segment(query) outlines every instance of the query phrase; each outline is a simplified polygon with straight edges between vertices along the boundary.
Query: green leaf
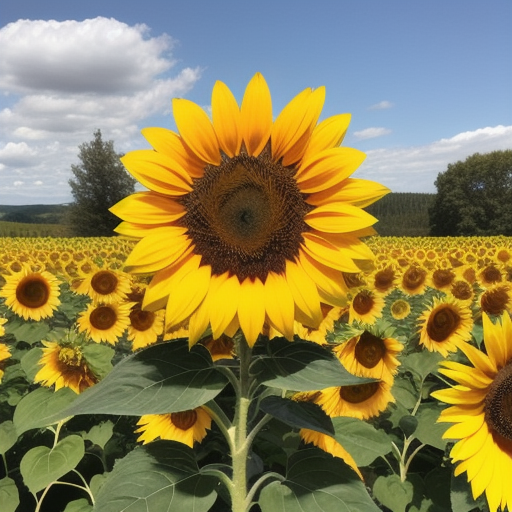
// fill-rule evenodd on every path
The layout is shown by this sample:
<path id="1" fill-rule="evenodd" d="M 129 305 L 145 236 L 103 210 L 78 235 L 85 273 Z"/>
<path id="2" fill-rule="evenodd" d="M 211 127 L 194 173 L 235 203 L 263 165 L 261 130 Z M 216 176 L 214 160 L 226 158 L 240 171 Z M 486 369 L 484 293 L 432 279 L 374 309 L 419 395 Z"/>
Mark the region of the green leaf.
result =
<path id="1" fill-rule="evenodd" d="M 450 500 L 451 476 L 451 471 L 449 468 L 441 467 L 436 467 L 425 476 L 425 495 L 432 500 L 435 505 L 450 511 L 451 507 Z"/>
<path id="2" fill-rule="evenodd" d="M 9 321 L 5 326 L 6 334 L 11 334 L 15 337 L 17 341 L 24 341 L 30 344 L 46 339 L 47 334 L 50 330 L 50 326 L 44 322 L 26 321 L 20 318 L 16 318 Z"/>
<path id="3" fill-rule="evenodd" d="M 415 406 L 419 395 L 414 386 L 407 378 L 395 378 L 393 386 L 391 392 L 396 399 L 397 403 L 409 410 L 413 409 Z"/>
<path id="4" fill-rule="evenodd" d="M 92 512 L 93 508 L 89 503 L 87 499 L 83 498 L 80 499 L 71 501 L 67 505 L 63 512 Z"/>
<path id="5" fill-rule="evenodd" d="M 446 423 L 436 423 L 443 406 L 436 403 L 424 403 L 419 408 L 416 417 L 418 421 L 418 426 L 414 434 L 419 441 L 444 451 L 448 441 L 442 438 L 443 433 L 448 429 L 450 425 Z"/>
<path id="6" fill-rule="evenodd" d="M 390 475 L 388 476 L 379 476 L 374 483 L 373 492 L 376 499 L 383 505 L 395 512 L 405 512 L 407 505 L 413 500 L 414 490 L 412 483 L 407 481 L 401 482 L 399 475 Z"/>
<path id="7" fill-rule="evenodd" d="M 487 510 L 485 492 L 475 500 L 473 500 L 471 487 L 467 480 L 467 474 L 464 473 L 456 477 L 452 472 L 451 479 L 451 487 L 450 498 L 452 510 L 454 512 L 469 512 L 475 510 Z"/>
<path id="8" fill-rule="evenodd" d="M 33 391 L 21 399 L 15 410 L 13 420 L 18 436 L 30 429 L 44 427 L 56 423 L 60 420 L 68 416 L 57 414 L 76 399 L 77 395 L 70 388 L 62 388 L 56 392 L 49 388 L 42 387 Z M 58 416 L 58 420 L 46 420 L 54 416 Z"/>
<path id="9" fill-rule="evenodd" d="M 4 421 L 0 426 L 0 454 L 4 454 L 17 442 L 18 436 L 16 430 L 12 421 Z"/>
<path id="10" fill-rule="evenodd" d="M 91 441 L 95 445 L 96 445 L 103 449 L 112 436 L 114 424 L 109 420 L 106 421 L 92 427 L 88 433 L 82 433 L 83 439 Z"/>
<path id="11" fill-rule="evenodd" d="M 372 381 L 372 379 L 363 379 L 352 375 L 342 366 L 338 359 L 324 348 L 316 344 L 307 342 L 290 342 L 277 338 L 267 344 L 268 353 L 257 358 L 251 365 L 251 373 L 256 376 L 259 383 L 271 387 L 289 390 L 302 391 L 310 391 L 319 390 L 331 387 L 346 385 L 354 385 Z"/>
<path id="12" fill-rule="evenodd" d="M 378 512 L 379 510 L 368 494 L 364 485 L 353 470 L 340 459 L 315 448 L 309 448 L 297 452 L 289 458 L 286 478 L 283 482 L 275 481 L 265 486 L 261 491 L 259 502 L 262 512 L 296 512 L 300 511 L 317 512 L 349 511 L 354 512 Z"/>
<path id="13" fill-rule="evenodd" d="M 0 504 L 2 505 L 1 512 L 15 512 L 20 502 L 18 490 L 14 480 L 10 478 L 6 477 L 0 480 Z"/>
<path id="14" fill-rule="evenodd" d="M 22 358 L 20 362 L 23 369 L 29 381 L 33 383 L 35 376 L 42 367 L 39 362 L 43 354 L 42 349 L 37 347 L 28 351 Z"/>
<path id="15" fill-rule="evenodd" d="M 421 384 L 429 374 L 438 368 L 439 362 L 443 360 L 443 356 L 436 352 L 430 352 L 424 349 L 423 351 L 410 354 L 402 360 L 402 369 L 410 371 Z"/>
<path id="16" fill-rule="evenodd" d="M 263 399 L 260 403 L 260 410 L 275 417 L 277 419 L 294 428 L 304 428 L 314 430 L 329 435 L 334 435 L 334 429 L 330 417 L 316 404 L 287 399 L 276 396 L 270 396 Z"/>
<path id="17" fill-rule="evenodd" d="M 140 416 L 146 414 L 157 414 L 177 412 L 197 407 L 215 398 L 227 383 L 227 379 L 216 369 L 206 348 L 198 345 L 189 350 L 187 339 L 154 345 L 121 360 L 102 381 L 81 393 L 68 407 L 55 414 L 43 415 L 40 421 L 49 425 L 66 417 L 83 414 L 106 414 Z"/>
<path id="18" fill-rule="evenodd" d="M 20 471 L 23 477 L 24 482 L 32 493 L 38 492 L 76 467 L 84 455 L 84 441 L 79 435 L 70 435 L 57 443 L 52 449 L 45 446 L 40 446 L 33 448 L 26 453 L 22 459 L 20 465 Z"/>
<path id="19" fill-rule="evenodd" d="M 372 425 L 366 422 L 355 418 L 343 417 L 338 417 L 332 419 L 335 430 L 335 438 L 352 456 L 359 467 L 367 466 L 380 456 L 384 456 L 392 450 L 391 440 L 384 431 L 375 429 Z"/>
<path id="20" fill-rule="evenodd" d="M 401 418 L 399 422 L 399 426 L 402 431 L 406 437 L 411 436 L 415 431 L 418 425 L 418 421 L 417 417 L 410 415 L 406 415 Z"/>
<path id="21" fill-rule="evenodd" d="M 157 441 L 142 447 L 138 447 L 117 463 L 100 488 L 95 500 L 94 511 L 101 512 L 118 512 L 122 510 L 128 512 L 182 512 L 186 511 L 207 512 L 216 500 L 215 488 L 218 483 L 217 479 L 201 474 L 196 462 L 193 450 L 183 444 L 170 441 Z"/>
<path id="22" fill-rule="evenodd" d="M 95 344 L 90 344 L 83 347 L 82 351 L 89 367 L 98 378 L 102 379 L 113 369 L 112 360 L 116 351 L 111 347 L 106 345 L 93 343 Z"/>

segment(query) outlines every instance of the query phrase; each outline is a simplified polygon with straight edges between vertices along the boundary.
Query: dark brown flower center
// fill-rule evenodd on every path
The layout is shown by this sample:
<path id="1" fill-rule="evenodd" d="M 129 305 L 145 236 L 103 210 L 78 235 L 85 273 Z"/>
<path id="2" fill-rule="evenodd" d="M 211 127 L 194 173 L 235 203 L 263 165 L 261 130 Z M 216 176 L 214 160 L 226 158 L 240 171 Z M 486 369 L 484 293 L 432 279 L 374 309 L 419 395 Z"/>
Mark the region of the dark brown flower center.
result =
<path id="1" fill-rule="evenodd" d="M 359 314 L 359 315 L 363 315 L 369 313 L 372 309 L 375 303 L 375 301 L 372 292 L 369 290 L 363 290 L 358 292 L 354 298 L 352 302 L 352 306 L 355 312 Z"/>
<path id="2" fill-rule="evenodd" d="M 300 246 L 303 241 L 302 233 L 309 230 L 303 218 L 313 207 L 307 204 L 296 183 L 293 170 L 272 161 L 266 150 L 259 157 L 253 157 L 242 154 L 223 162 L 220 166 L 206 166 L 204 177 L 194 181 L 193 190 L 179 199 L 186 209 L 186 213 L 180 220 L 194 244 L 194 252 L 202 256 L 202 265 L 211 265 L 213 275 L 220 275 L 226 272 L 237 275 L 241 282 L 248 277 L 253 279 L 257 277 L 265 281 L 269 272 L 284 273 L 287 260 L 294 261 L 298 255 Z"/>
<path id="3" fill-rule="evenodd" d="M 438 269 L 433 272 L 432 277 L 433 282 L 435 287 L 439 289 L 444 288 L 450 285 L 454 281 L 455 276 L 454 272 L 448 269 Z"/>
<path id="4" fill-rule="evenodd" d="M 154 323 L 156 316 L 154 312 L 150 311 L 141 310 L 136 308 L 131 311 L 129 316 L 130 318 L 131 326 L 138 331 L 145 331 L 152 327 Z"/>
<path id="5" fill-rule="evenodd" d="M 193 427 L 197 420 L 197 412 L 194 410 L 183 411 L 179 412 L 171 413 L 171 420 L 174 426 L 182 430 L 187 430 Z"/>
<path id="6" fill-rule="evenodd" d="M 486 422 L 490 429 L 503 437 L 509 441 L 512 441 L 512 361 L 509 361 L 506 366 L 499 371 L 490 387 L 485 400 L 485 405 L 484 409 Z"/>
<path id="7" fill-rule="evenodd" d="M 50 290 L 47 281 L 42 276 L 34 275 L 29 275 L 22 279 L 19 283 L 16 289 L 16 298 L 21 305 L 30 308 L 38 308 L 43 306 L 47 303 L 50 296 Z"/>
<path id="8" fill-rule="evenodd" d="M 339 393 L 341 398 L 347 402 L 356 404 L 357 403 L 361 403 L 367 400 L 373 396 L 379 389 L 379 382 L 372 382 L 368 383 L 350 386 L 344 386 L 340 387 Z"/>
<path id="9" fill-rule="evenodd" d="M 395 272 L 391 267 L 387 267 L 387 268 L 379 271 L 375 274 L 374 279 L 374 287 L 380 291 L 385 291 L 389 289 L 393 284 L 395 276 Z"/>
<path id="10" fill-rule="evenodd" d="M 453 283 L 451 287 L 451 292 L 454 297 L 460 300 L 467 300 L 472 298 L 473 294 L 473 290 L 470 284 L 467 281 L 459 280 Z"/>
<path id="11" fill-rule="evenodd" d="M 451 306 L 446 305 L 433 311 L 429 318 L 427 326 L 427 333 L 430 339 L 436 342 L 442 342 L 447 340 L 452 333 L 460 326 L 461 318 L 459 315 Z"/>
<path id="12" fill-rule="evenodd" d="M 425 281 L 427 273 L 424 269 L 417 267 L 413 266 L 408 268 L 404 273 L 402 279 L 402 284 L 405 290 L 412 291 L 417 289 L 422 286 Z"/>
<path id="13" fill-rule="evenodd" d="M 507 307 L 510 300 L 509 291 L 508 286 L 500 286 L 497 288 L 488 290 L 483 293 L 480 300 L 481 310 L 491 315 L 500 315 L 504 312 Z"/>
<path id="14" fill-rule="evenodd" d="M 118 285 L 118 278 L 113 272 L 106 270 L 102 270 L 95 273 L 91 280 L 91 286 L 96 293 L 103 295 L 107 295 L 114 292 Z"/>
<path id="15" fill-rule="evenodd" d="M 367 368 L 374 368 L 382 359 L 386 352 L 386 347 L 382 339 L 366 331 L 361 336 L 355 348 L 355 356 L 358 362 Z"/>
<path id="16" fill-rule="evenodd" d="M 502 276 L 499 270 L 499 269 L 494 266 L 488 266 L 482 271 L 481 275 L 484 282 L 489 283 L 494 283 L 499 282 L 502 280 Z"/>
<path id="17" fill-rule="evenodd" d="M 102 330 L 107 330 L 114 326 L 117 320 L 117 315 L 115 310 L 111 307 L 107 305 L 101 305 L 92 310 L 89 321 L 92 326 L 97 329 Z"/>

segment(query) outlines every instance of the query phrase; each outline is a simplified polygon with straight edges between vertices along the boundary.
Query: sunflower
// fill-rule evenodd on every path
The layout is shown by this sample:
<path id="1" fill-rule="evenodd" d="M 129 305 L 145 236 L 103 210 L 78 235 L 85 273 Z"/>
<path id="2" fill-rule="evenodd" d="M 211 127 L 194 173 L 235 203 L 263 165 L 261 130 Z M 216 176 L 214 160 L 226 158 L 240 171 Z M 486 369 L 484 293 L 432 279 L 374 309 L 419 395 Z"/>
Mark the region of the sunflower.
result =
<path id="1" fill-rule="evenodd" d="M 363 288 L 356 293 L 350 302 L 349 311 L 349 324 L 356 320 L 370 325 L 375 323 L 376 319 L 381 317 L 385 302 L 383 297 L 377 292 L 368 288 Z"/>
<path id="2" fill-rule="evenodd" d="M 445 367 L 439 371 L 457 383 L 453 388 L 433 392 L 432 397 L 452 405 L 441 412 L 438 422 L 456 423 L 445 432 L 444 437 L 458 440 L 451 450 L 450 457 L 458 464 L 455 469 L 455 475 L 466 472 L 475 499 L 485 491 L 491 512 L 497 512 L 498 508 L 512 510 L 512 408 L 511 404 L 512 388 L 512 322 L 508 314 L 504 314 L 498 323 L 494 324 L 484 312 L 483 317 L 484 339 L 486 354 L 469 344 L 463 344 L 459 346 L 473 366 L 469 366 L 448 360 L 441 364 Z"/>
<path id="3" fill-rule="evenodd" d="M 77 320 L 79 332 L 86 332 L 90 338 L 96 342 L 101 342 L 105 341 L 111 344 L 115 344 L 122 335 L 130 323 L 130 311 L 133 303 L 128 302 L 120 304 L 113 303 L 111 304 L 89 304 L 87 310 L 82 312 Z"/>
<path id="4" fill-rule="evenodd" d="M 140 426 L 134 433 L 141 433 L 137 440 L 146 444 L 159 438 L 183 443 L 192 448 L 195 442 L 201 442 L 211 428 L 211 417 L 203 408 L 199 407 L 194 409 L 167 414 L 151 414 L 142 416 L 136 425 Z"/>
<path id="5" fill-rule="evenodd" d="M 424 346 L 429 352 L 439 352 L 443 357 L 447 357 L 449 352 L 455 352 L 458 346 L 468 341 L 471 337 L 471 333 L 473 326 L 472 312 L 468 305 L 450 296 L 442 298 L 434 297 L 432 305 L 419 317 L 420 327 L 420 344 Z"/>
<path id="6" fill-rule="evenodd" d="M 221 335 L 219 338 L 215 339 L 210 335 L 200 342 L 209 350 L 213 362 L 224 359 L 233 359 L 235 354 L 235 344 L 233 339 L 225 335 Z"/>
<path id="7" fill-rule="evenodd" d="M 4 325 L 6 324 L 8 320 L 5 318 L 0 318 L 0 337 L 5 335 L 5 329 Z"/>
<path id="8" fill-rule="evenodd" d="M 334 324 L 342 315 L 345 312 L 346 308 L 328 306 L 322 303 L 321 307 L 324 318 L 318 327 L 314 329 L 297 322 L 295 324 L 295 333 L 299 338 L 317 343 L 317 344 L 324 345 L 328 343 L 326 339 L 327 333 L 334 330 Z"/>
<path id="9" fill-rule="evenodd" d="M 388 189 L 376 183 L 350 177 L 364 159 L 364 154 L 354 149 L 339 147 L 349 124 L 349 114 L 333 116 L 317 124 L 324 101 L 325 88 L 307 89 L 296 96 L 273 121 L 270 92 L 262 75 L 258 73 L 249 81 L 240 108 L 227 86 L 220 81 L 215 84 L 212 95 L 212 122 L 199 106 L 186 99 L 173 99 L 173 112 L 179 134 L 162 128 L 146 128 L 142 133 L 154 149 L 130 152 L 122 158 L 125 168 L 150 191 L 135 193 L 112 207 L 111 211 L 123 220 L 115 231 L 140 240 L 126 260 L 126 270 L 140 274 L 154 274 L 145 296 L 144 309 L 157 309 L 166 306 L 166 329 L 188 320 L 191 345 L 195 344 L 210 325 L 215 339 L 222 334 L 233 335 L 240 327 L 249 345 L 253 346 L 266 323 L 292 340 L 295 319 L 316 328 L 322 320 L 320 302 L 342 307 L 346 291 L 341 272 L 360 272 L 355 261 L 371 259 L 373 255 L 360 238 L 372 233 L 376 219 L 362 209 L 387 193 Z"/>
<path id="10" fill-rule="evenodd" d="M 60 304 L 59 295 L 60 295 L 59 280 L 53 275 L 47 271 L 35 272 L 25 265 L 17 274 L 5 277 L 6 282 L 0 291 L 0 296 L 5 298 L 5 304 L 16 314 L 27 320 L 31 319 L 36 321 L 53 316 L 54 312 Z"/>
<path id="11" fill-rule="evenodd" d="M 355 471 L 361 480 L 363 480 L 363 476 L 358 468 L 356 463 L 352 456 L 345 450 L 341 444 L 337 442 L 334 438 L 325 434 L 309 429 L 300 429 L 299 433 L 301 438 L 305 443 L 309 443 L 314 445 L 326 452 L 336 457 L 340 458 Z"/>
<path id="12" fill-rule="evenodd" d="M 130 275 L 123 272 L 101 268 L 87 275 L 75 289 L 75 293 L 87 295 L 95 302 L 100 302 L 106 304 L 115 302 L 119 302 L 126 298 L 131 289 L 130 283 L 131 279 Z M 84 262 L 81 267 L 87 267 L 90 263 Z"/>
<path id="13" fill-rule="evenodd" d="M 348 386 L 334 387 L 327 388 L 322 390 L 315 395 L 313 401 L 322 407 L 325 413 L 332 417 L 345 416 L 352 417 L 365 420 L 378 415 L 387 408 L 388 404 L 394 402 L 395 400 L 391 392 L 391 385 L 387 382 L 381 380 L 372 382 Z"/>
<path id="14" fill-rule="evenodd" d="M 397 299 L 391 303 L 390 308 L 390 312 L 392 316 L 395 320 L 402 320 L 408 317 L 411 312 L 411 306 L 410 302 L 404 299 Z"/>
<path id="15" fill-rule="evenodd" d="M 392 291 L 394 288 L 397 278 L 397 273 L 393 266 L 391 264 L 385 268 L 376 271 L 373 275 L 373 288 L 384 295 Z"/>
<path id="16" fill-rule="evenodd" d="M 402 351 L 404 345 L 392 338 L 378 336 L 366 330 L 360 334 L 335 347 L 333 351 L 347 371 L 358 376 L 382 380 L 392 385 L 394 380 L 394 376 L 400 363 L 397 358 L 398 354 Z"/>
<path id="17" fill-rule="evenodd" d="M 428 279 L 428 285 L 431 287 L 440 291 L 449 291 L 456 277 L 455 273 L 452 269 L 448 268 L 437 268 L 433 270 Z"/>
<path id="18" fill-rule="evenodd" d="M 36 375 L 34 381 L 48 387 L 55 385 L 55 392 L 64 387 L 68 387 L 78 394 L 98 382 L 98 379 L 89 367 L 84 357 L 80 346 L 72 343 L 59 343 L 55 341 L 42 341 L 45 348 L 42 349 L 43 354 L 38 364 L 42 367 Z"/>
<path id="19" fill-rule="evenodd" d="M 475 294 L 473 287 L 470 283 L 463 279 L 455 279 L 452 283 L 449 292 L 452 296 L 459 300 L 471 302 Z"/>
<path id="20" fill-rule="evenodd" d="M 477 272 L 477 276 L 476 276 L 478 284 L 483 288 L 487 288 L 496 284 L 503 281 L 503 274 L 501 270 L 496 265 L 492 264 L 486 266 Z"/>
<path id="21" fill-rule="evenodd" d="M 505 284 L 497 284 L 489 287 L 479 295 L 479 299 L 480 309 L 484 312 L 490 315 L 501 315 L 506 311 L 512 311 L 512 285 L 503 283 Z"/>
<path id="22" fill-rule="evenodd" d="M 0 362 L 5 360 L 11 357 L 10 351 L 8 346 L 2 343 L 0 343 Z M 4 372 L 2 368 L 0 368 L 0 383 L 1 383 Z"/>
<path id="23" fill-rule="evenodd" d="M 400 289 L 405 293 L 409 295 L 416 295 L 424 293 L 427 283 L 427 272 L 424 268 L 417 265 L 412 265 L 403 273 L 400 285 Z"/>

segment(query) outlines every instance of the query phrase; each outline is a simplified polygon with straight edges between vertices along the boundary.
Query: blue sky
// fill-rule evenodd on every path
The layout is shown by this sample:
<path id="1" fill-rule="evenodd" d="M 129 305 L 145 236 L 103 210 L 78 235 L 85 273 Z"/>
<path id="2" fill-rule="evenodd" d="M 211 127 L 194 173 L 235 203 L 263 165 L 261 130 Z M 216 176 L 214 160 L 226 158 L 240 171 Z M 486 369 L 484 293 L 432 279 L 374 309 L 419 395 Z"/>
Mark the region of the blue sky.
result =
<path id="1" fill-rule="evenodd" d="M 72 177 L 70 165 L 77 162 L 78 145 L 91 140 L 97 127 L 122 152 L 147 146 L 139 130 L 148 125 L 175 128 L 170 107 L 172 96 L 186 97 L 208 109 L 212 87 L 217 79 L 226 83 L 240 101 L 247 82 L 257 70 L 264 74 L 272 94 L 275 116 L 295 94 L 307 87 L 326 86 L 327 95 L 322 118 L 342 112 L 352 113 L 352 122 L 344 144 L 366 151 L 368 157 L 354 176 L 379 181 L 397 192 L 435 192 L 434 179 L 451 163 L 475 153 L 512 148 L 512 2 L 508 0 L 315 0 L 262 0 L 250 2 L 229 0 L 149 0 L 139 1 L 89 0 L 85 2 L 62 0 L 2 2 L 0 18 L 0 204 L 62 203 L 72 200 L 68 180 Z"/>

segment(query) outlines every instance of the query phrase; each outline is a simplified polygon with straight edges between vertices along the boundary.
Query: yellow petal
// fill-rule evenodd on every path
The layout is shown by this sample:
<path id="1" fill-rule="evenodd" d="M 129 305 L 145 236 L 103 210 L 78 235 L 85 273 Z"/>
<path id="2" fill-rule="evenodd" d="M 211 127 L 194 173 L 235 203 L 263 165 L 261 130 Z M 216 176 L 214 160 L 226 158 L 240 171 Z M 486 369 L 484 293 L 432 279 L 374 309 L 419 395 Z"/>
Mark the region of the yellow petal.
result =
<path id="1" fill-rule="evenodd" d="M 457 385 L 450 388 L 441 390 L 431 393 L 431 396 L 446 403 L 453 404 L 478 404 L 482 403 L 486 395 L 485 391 L 469 389 L 462 386 Z"/>
<path id="2" fill-rule="evenodd" d="M 314 155 L 310 158 L 304 159 L 297 171 L 296 180 L 300 188 L 301 192 L 310 194 L 321 191 L 336 184 L 349 177 L 360 165 L 364 160 L 366 156 L 363 152 L 352 148 L 336 148 L 328 149 Z"/>
<path id="3" fill-rule="evenodd" d="M 493 380 L 486 376 L 485 379 L 482 383 L 476 376 L 471 373 L 445 368 L 441 368 L 438 372 L 461 384 L 470 388 L 487 389 Z"/>
<path id="4" fill-rule="evenodd" d="M 388 188 L 376 182 L 362 179 L 352 178 L 348 178 L 337 184 L 331 187 L 308 196 L 307 203 L 317 206 L 332 202 L 345 202 L 363 208 L 373 203 L 391 191 Z"/>
<path id="5" fill-rule="evenodd" d="M 464 405 L 455 405 L 442 410 L 437 421 L 440 422 L 446 422 L 457 423 L 466 420 L 470 416 L 475 416 L 481 414 L 484 408 L 484 403 L 479 405 L 472 405 L 468 406 Z"/>
<path id="6" fill-rule="evenodd" d="M 217 290 L 211 294 L 210 311 L 210 321 L 213 337 L 215 340 L 221 336 L 232 321 L 237 312 L 239 303 L 240 289 L 240 284 L 237 276 L 233 275 L 221 283 Z"/>
<path id="7" fill-rule="evenodd" d="M 321 236 L 339 249 L 340 249 L 344 257 L 357 260 L 373 260 L 375 256 L 369 247 L 365 243 L 355 236 L 353 236 L 353 232 L 348 233 L 322 233 Z"/>
<path id="8" fill-rule="evenodd" d="M 284 276 L 271 272 L 267 276 L 265 284 L 265 305 L 266 313 L 269 318 L 278 331 L 282 333 L 287 339 L 292 340 L 294 333 L 294 299 Z"/>
<path id="9" fill-rule="evenodd" d="M 225 154 L 232 158 L 239 153 L 242 141 L 242 136 L 240 128 L 240 110 L 235 98 L 229 89 L 223 82 L 217 81 L 214 86 L 212 93 L 212 116 L 213 126 L 219 142 L 220 147 Z"/>
<path id="10" fill-rule="evenodd" d="M 241 129 L 242 135 L 247 151 L 250 156 L 258 156 L 269 140 L 272 128 L 272 105 L 271 96 L 266 81 L 260 73 L 257 73 L 251 80 L 246 88 L 241 107 Z"/>
<path id="11" fill-rule="evenodd" d="M 496 367 L 492 363 L 489 357 L 481 351 L 475 347 L 468 343 L 459 343 L 457 346 L 468 358 L 475 367 L 480 369 L 484 373 L 492 378 L 494 378 L 497 372 Z"/>
<path id="12" fill-rule="evenodd" d="M 196 270 L 191 271 L 182 277 L 179 281 L 175 280 L 171 289 L 167 303 L 165 321 L 166 329 L 171 328 L 179 324 L 188 318 L 196 309 L 202 301 L 207 293 L 210 282 L 211 272 L 211 267 L 208 265 L 202 265 Z"/>
<path id="13" fill-rule="evenodd" d="M 173 98 L 173 111 L 175 120 L 179 133 L 186 143 L 200 159 L 207 163 L 214 165 L 219 165 L 221 160 L 218 141 L 213 127 L 205 111 L 195 103 L 185 99 Z"/>
<path id="14" fill-rule="evenodd" d="M 138 150 L 127 153 L 121 160 L 126 169 L 143 185 L 149 189 L 162 194 L 181 196 L 191 191 L 192 180 L 188 173 L 169 158 L 162 154 L 152 150 Z"/>
<path id="15" fill-rule="evenodd" d="M 320 305 L 320 299 L 317 288 L 314 282 L 299 264 L 287 260 L 286 265 L 286 279 L 290 290 L 292 294 L 295 305 L 307 318 L 307 326 L 315 328 L 322 322 L 323 317 Z"/>
<path id="16" fill-rule="evenodd" d="M 152 192 L 139 192 L 131 195 L 123 199 L 109 209 L 115 215 L 126 221 L 143 224 L 163 224 L 174 221 L 186 214 L 183 206 L 172 198 Z"/>
<path id="17" fill-rule="evenodd" d="M 304 219 L 307 224 L 319 231 L 330 233 L 344 233 L 364 228 L 372 225 L 377 222 L 377 219 L 362 209 L 345 203 L 335 202 L 322 205 L 307 213 Z"/>
<path id="18" fill-rule="evenodd" d="M 172 161 L 176 163 L 179 167 L 186 170 L 189 175 L 195 178 L 201 178 L 204 174 L 204 162 L 197 157 L 178 134 L 170 130 L 158 127 L 148 127 L 142 129 L 141 133 L 156 151 L 165 155 Z"/>
<path id="19" fill-rule="evenodd" d="M 303 158 L 307 159 L 327 149 L 338 147 L 342 142 L 348 128 L 351 118 L 351 114 L 339 114 L 326 119 L 317 125 L 314 129 L 305 153 Z"/>
<path id="20" fill-rule="evenodd" d="M 489 358 L 494 366 L 498 368 L 505 366 L 508 360 L 507 356 L 509 352 L 508 345 L 512 344 L 512 340 L 508 339 L 504 336 L 505 322 L 510 322 L 510 318 L 507 313 L 501 316 L 501 322 L 494 325 L 487 314 L 483 313 L 482 317 L 483 323 L 485 347 Z"/>
<path id="21" fill-rule="evenodd" d="M 448 428 L 443 435 L 443 438 L 448 439 L 460 439 L 468 437 L 476 433 L 481 427 L 484 422 L 484 414 L 480 414 L 475 416 L 470 416 L 464 421 L 460 423 L 454 425 Z"/>
<path id="22" fill-rule="evenodd" d="M 465 460 L 471 457 L 481 450 L 489 434 L 487 427 L 485 424 L 472 435 L 457 442 L 453 447 L 450 454 L 454 461 Z"/>
<path id="23" fill-rule="evenodd" d="M 334 245 L 324 238 L 316 234 L 309 232 L 303 233 L 304 243 L 302 247 L 305 252 L 321 263 L 334 269 L 346 272 L 356 273 L 360 270 L 351 259 L 345 258 L 340 250 Z"/>
<path id="24" fill-rule="evenodd" d="M 265 319 L 265 292 L 263 283 L 257 277 L 253 282 L 250 278 L 246 278 L 240 285 L 240 293 L 238 309 L 238 319 L 242 330 L 249 346 L 253 346 L 262 330 Z"/>
<path id="25" fill-rule="evenodd" d="M 275 121 L 272 130 L 271 138 L 272 142 L 272 155 L 275 161 L 284 156 L 300 141 L 304 141 L 301 153 L 303 153 L 306 147 L 306 142 L 318 120 L 325 100 L 325 88 L 321 87 L 313 91 L 310 89 L 306 89 L 300 93 L 287 104 Z M 299 160 L 299 155 L 296 151 L 295 159 Z M 295 161 L 287 161 L 285 165 L 289 165 Z M 304 134 L 307 134 L 308 138 L 304 140 Z"/>
<path id="26" fill-rule="evenodd" d="M 158 232 L 160 228 L 167 226 L 159 224 L 155 225 L 140 224 L 128 222 L 122 222 L 113 230 L 117 233 L 126 237 L 140 239 L 150 235 Z"/>

